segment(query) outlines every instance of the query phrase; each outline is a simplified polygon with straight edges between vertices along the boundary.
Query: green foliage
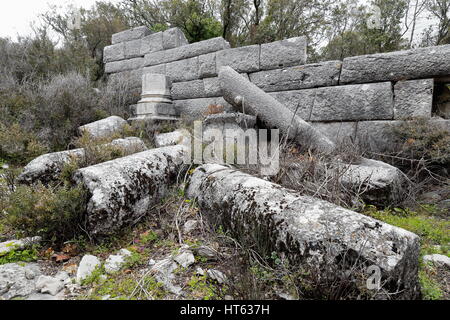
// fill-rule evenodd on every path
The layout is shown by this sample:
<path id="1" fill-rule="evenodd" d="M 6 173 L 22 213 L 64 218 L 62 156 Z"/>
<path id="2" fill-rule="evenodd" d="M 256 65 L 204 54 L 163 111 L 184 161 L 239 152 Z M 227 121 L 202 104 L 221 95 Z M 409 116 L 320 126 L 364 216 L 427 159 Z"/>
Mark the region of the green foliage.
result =
<path id="1" fill-rule="evenodd" d="M 13 164 L 24 164 L 47 151 L 47 149 L 37 138 L 33 133 L 28 132 L 21 127 L 18 123 L 14 123 L 11 125 L 4 124 L 0 122 L 0 158 L 2 158 Z"/>
<path id="2" fill-rule="evenodd" d="M 431 278 L 426 271 L 422 270 L 419 273 L 419 279 L 421 287 L 422 294 L 424 300 L 441 300 L 443 297 L 443 292 L 438 282 Z"/>
<path id="3" fill-rule="evenodd" d="M 394 209 L 387 209 L 379 211 L 374 207 L 370 206 L 363 213 L 374 218 L 415 233 L 421 237 L 423 243 L 429 243 L 447 245 L 450 241 L 450 222 L 430 215 L 419 214 L 410 210 Z"/>
<path id="4" fill-rule="evenodd" d="M 208 282 L 208 278 L 205 274 L 205 276 L 193 276 L 189 281 L 187 284 L 189 288 L 191 291 L 191 296 L 195 299 L 210 300 L 215 299 L 217 298 L 217 294 L 216 289 L 214 285 Z"/>
<path id="5" fill-rule="evenodd" d="M 7 253 L 6 255 L 0 256 L 0 265 L 11 263 L 22 262 L 32 262 L 37 260 L 38 258 L 38 251 L 34 246 L 33 248 L 24 250 L 13 250 Z"/>
<path id="6" fill-rule="evenodd" d="M 80 234 L 81 230 L 80 227 L 86 207 L 87 199 L 86 193 L 82 187 L 75 187 L 71 188 L 67 186 L 58 187 L 54 189 L 40 184 L 34 186 L 19 186 L 9 196 L 5 210 L 5 224 L 21 236 L 42 236 L 44 239 L 59 243 L 71 239 Z"/>
<path id="7" fill-rule="evenodd" d="M 86 298 L 90 300 L 100 300 L 105 296 L 110 296 L 110 299 L 119 300 L 138 300 L 159 299 L 163 299 L 167 294 L 163 287 L 163 283 L 158 283 L 152 276 L 146 276 L 142 279 L 134 279 L 132 275 L 127 275 L 118 274 L 111 276 L 106 281 L 99 281 L 100 277 L 98 275 L 97 280 L 85 285 L 92 285 L 93 292 Z M 141 281 L 139 286 L 137 281 Z M 144 288 L 146 292 L 141 289 Z M 145 293 L 148 292 L 150 296 Z"/>

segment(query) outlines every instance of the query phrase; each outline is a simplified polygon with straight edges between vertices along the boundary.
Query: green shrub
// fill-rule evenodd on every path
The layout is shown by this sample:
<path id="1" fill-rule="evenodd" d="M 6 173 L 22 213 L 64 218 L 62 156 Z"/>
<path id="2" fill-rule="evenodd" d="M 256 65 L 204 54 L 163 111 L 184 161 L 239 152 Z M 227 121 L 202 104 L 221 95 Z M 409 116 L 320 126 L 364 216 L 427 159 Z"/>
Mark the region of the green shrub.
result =
<path id="1" fill-rule="evenodd" d="M 34 186 L 18 186 L 16 190 L 9 195 L 8 202 L 5 211 L 6 213 L 5 222 L 11 229 L 16 230 L 19 236 L 42 236 L 45 240 L 49 240 L 56 243 L 60 243 L 66 240 L 71 239 L 81 232 L 81 226 L 86 206 L 87 198 L 86 192 L 80 187 L 69 188 L 68 186 L 58 187 L 54 189 L 40 184 Z"/>
<path id="2" fill-rule="evenodd" d="M 11 263 L 22 262 L 32 262 L 37 260 L 38 258 L 38 251 L 37 249 L 33 247 L 34 248 L 23 250 L 13 250 L 7 253 L 6 255 L 0 256 L 0 265 Z"/>
<path id="3" fill-rule="evenodd" d="M 0 123 L 0 157 L 14 164 L 24 164 L 47 151 L 47 149 L 37 138 L 34 134 L 26 131 L 19 124 L 15 123 L 10 126 Z"/>

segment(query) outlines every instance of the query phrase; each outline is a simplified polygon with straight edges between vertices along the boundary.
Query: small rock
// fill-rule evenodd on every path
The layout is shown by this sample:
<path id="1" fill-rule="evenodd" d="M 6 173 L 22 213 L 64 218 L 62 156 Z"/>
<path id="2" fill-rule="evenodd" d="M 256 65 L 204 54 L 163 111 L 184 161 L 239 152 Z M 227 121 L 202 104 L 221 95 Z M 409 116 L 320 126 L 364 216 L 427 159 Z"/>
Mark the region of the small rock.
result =
<path id="1" fill-rule="evenodd" d="M 217 281 L 220 284 L 224 284 L 227 280 L 226 276 L 220 271 L 219 270 L 211 269 L 210 271 L 209 269 L 207 273 L 210 278 Z"/>
<path id="2" fill-rule="evenodd" d="M 154 266 L 156 263 L 157 262 L 153 259 L 150 259 L 149 264 L 150 267 Z"/>
<path id="3" fill-rule="evenodd" d="M 201 246 L 192 250 L 194 250 L 194 251 L 198 256 L 206 258 L 210 260 L 215 260 L 217 257 L 217 252 L 213 249 L 209 247 L 205 246 Z"/>
<path id="4" fill-rule="evenodd" d="M 173 284 L 172 281 L 175 277 L 173 272 L 177 267 L 176 262 L 171 259 L 165 259 L 158 262 L 151 268 L 151 272 L 155 273 L 155 278 L 158 282 L 162 283 L 167 290 L 174 294 L 179 296 L 183 294 L 182 288 Z"/>
<path id="5" fill-rule="evenodd" d="M 37 279 L 36 286 L 36 290 L 37 290 L 41 293 L 48 293 L 52 295 L 52 296 L 56 296 L 64 287 L 64 283 L 60 280 L 49 276 L 41 276 Z"/>
<path id="6" fill-rule="evenodd" d="M 184 228 L 184 232 L 185 234 L 189 234 L 190 233 L 196 229 L 198 225 L 198 221 L 196 220 L 189 220 L 185 223 Z"/>
<path id="7" fill-rule="evenodd" d="M 430 255 L 425 255 L 422 259 L 426 262 L 431 262 L 435 264 L 446 265 L 444 266 L 450 267 L 450 258 L 446 256 L 439 254 L 434 254 Z"/>
<path id="8" fill-rule="evenodd" d="M 121 249 L 118 254 L 124 257 L 127 257 L 132 255 L 132 252 L 126 249 Z"/>
<path id="9" fill-rule="evenodd" d="M 191 251 L 185 251 L 174 258 L 174 260 L 184 268 L 188 268 L 190 266 L 195 263 L 195 258 Z"/>
<path id="10" fill-rule="evenodd" d="M 77 283 L 81 283 L 81 282 L 92 274 L 95 269 L 101 265 L 101 264 L 100 260 L 96 257 L 91 255 L 85 255 L 82 259 L 78 267 L 76 279 L 77 279 Z"/>
<path id="11" fill-rule="evenodd" d="M 233 301 L 234 299 L 232 296 L 228 295 L 227 295 L 223 298 L 228 301 Z"/>
<path id="12" fill-rule="evenodd" d="M 104 266 L 107 273 L 114 273 L 120 271 L 120 270 L 125 263 L 125 259 L 124 256 L 120 255 L 110 255 L 106 261 Z"/>
<path id="13" fill-rule="evenodd" d="M 29 237 L 31 238 L 26 238 L 18 240 L 12 240 L 1 243 L 0 244 L 0 256 L 1 256 L 5 255 L 11 251 L 24 249 L 40 242 L 43 239 L 40 237 Z"/>
<path id="14" fill-rule="evenodd" d="M 59 271 L 55 276 L 55 278 L 59 280 L 64 282 L 65 281 L 70 278 L 68 273 L 64 271 Z"/>
<path id="15" fill-rule="evenodd" d="M 26 297 L 34 293 L 35 293 L 35 278 L 41 275 L 41 272 L 39 267 L 36 263 L 32 263 L 24 265 L 20 265 L 16 263 L 0 265 L 0 300 L 4 299 L 8 300 L 19 297 Z"/>
<path id="16" fill-rule="evenodd" d="M 204 276 L 206 274 L 204 270 L 202 268 L 198 267 L 196 270 L 196 275 Z"/>

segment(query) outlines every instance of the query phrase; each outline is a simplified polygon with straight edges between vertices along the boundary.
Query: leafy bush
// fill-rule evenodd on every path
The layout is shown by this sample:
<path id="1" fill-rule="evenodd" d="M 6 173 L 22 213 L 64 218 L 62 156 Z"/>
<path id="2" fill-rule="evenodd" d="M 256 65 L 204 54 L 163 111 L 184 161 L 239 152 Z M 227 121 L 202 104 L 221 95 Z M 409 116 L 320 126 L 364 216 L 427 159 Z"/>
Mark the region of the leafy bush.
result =
<path id="1" fill-rule="evenodd" d="M 71 188 L 67 186 L 59 187 L 54 189 L 40 184 L 34 186 L 18 186 L 14 192 L 10 194 L 5 211 L 5 223 L 11 228 L 17 231 L 18 236 L 42 236 L 44 239 L 59 243 L 72 238 L 79 234 L 81 230 L 81 226 L 86 206 L 87 196 L 84 190 L 80 187 Z"/>
<path id="2" fill-rule="evenodd" d="M 9 126 L 0 123 L 0 157 L 10 162 L 15 163 L 23 164 L 44 153 L 47 151 L 47 147 L 43 145 L 33 133 L 25 131 L 19 124 L 15 123 Z"/>

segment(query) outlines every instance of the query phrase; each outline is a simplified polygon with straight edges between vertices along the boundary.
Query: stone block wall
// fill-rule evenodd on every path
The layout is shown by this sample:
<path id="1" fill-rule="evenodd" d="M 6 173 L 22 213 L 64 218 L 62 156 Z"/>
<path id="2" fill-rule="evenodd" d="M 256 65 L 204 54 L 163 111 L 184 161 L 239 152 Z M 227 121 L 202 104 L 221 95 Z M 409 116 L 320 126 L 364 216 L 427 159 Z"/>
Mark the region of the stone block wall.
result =
<path id="1" fill-rule="evenodd" d="M 330 61 L 307 64 L 307 45 L 305 36 L 259 45 L 231 48 L 228 42 L 221 37 L 189 44 L 181 31 L 177 28 L 153 34 L 141 27 L 126 31 L 113 36 L 113 45 L 105 49 L 106 72 L 112 77 L 128 76 L 135 80 L 136 88 L 140 86 L 142 73 L 159 73 L 168 76 L 173 81 L 171 92 L 177 112 L 182 116 L 193 118 L 202 116 L 210 104 L 222 104 L 227 111 L 232 108 L 223 100 L 217 75 L 221 66 L 229 66 L 245 76 L 253 83 L 273 96 L 303 118 L 331 133 L 330 137 L 336 140 L 335 127 L 348 128 L 347 133 L 362 127 L 359 123 L 377 122 L 381 125 L 414 117 L 431 118 L 436 115 L 444 116 L 441 111 L 433 109 L 433 94 L 436 86 L 442 78 L 450 75 L 450 45 L 347 58 L 342 61 Z"/>

